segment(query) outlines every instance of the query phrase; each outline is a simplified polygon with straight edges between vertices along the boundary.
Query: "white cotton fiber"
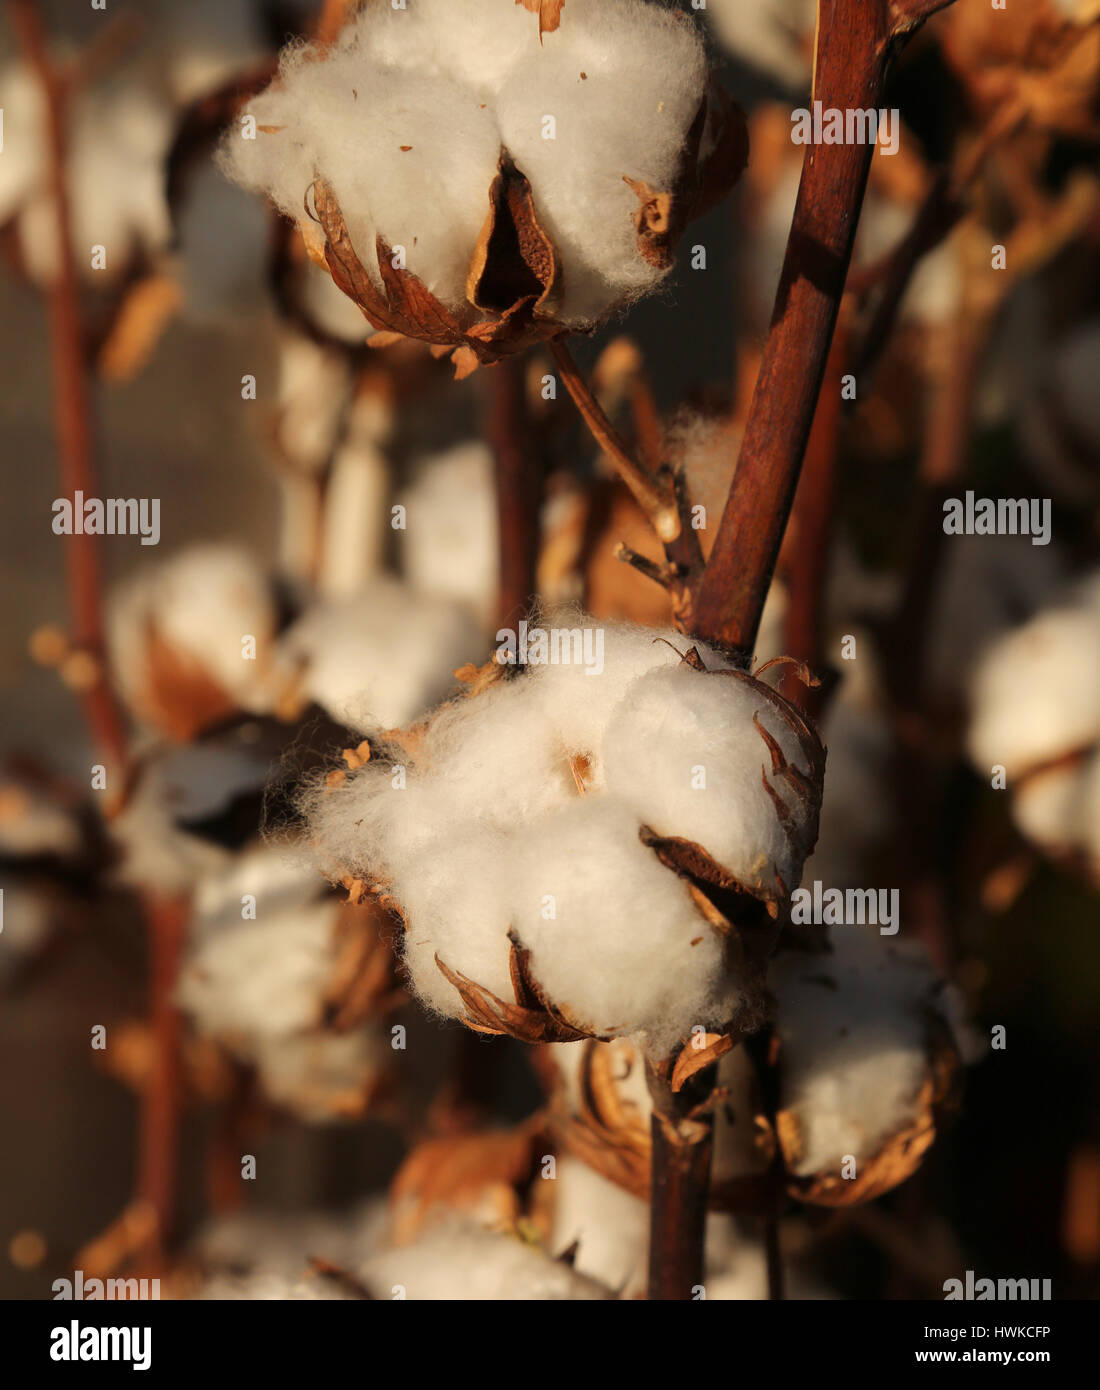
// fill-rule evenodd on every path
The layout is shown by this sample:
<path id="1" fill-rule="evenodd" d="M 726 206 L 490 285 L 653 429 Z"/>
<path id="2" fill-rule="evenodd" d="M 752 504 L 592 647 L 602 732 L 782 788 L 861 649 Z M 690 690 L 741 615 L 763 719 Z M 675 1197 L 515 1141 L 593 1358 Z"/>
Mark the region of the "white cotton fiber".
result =
<path id="1" fill-rule="evenodd" d="M 40 83 L 34 73 L 24 64 L 10 63 L 0 69 L 0 107 L 4 113 L 4 145 L 0 161 L 0 225 L 6 223 L 18 210 L 30 192 L 43 186 L 46 178 L 46 156 L 45 104 Z"/>
<path id="2" fill-rule="evenodd" d="M 513 1234 L 487 1232 L 457 1221 L 432 1228 L 415 1243 L 375 1255 L 362 1267 L 361 1275 L 377 1299 L 392 1298 L 400 1290 L 408 1300 L 514 1301 L 600 1300 L 614 1297 L 606 1288 L 547 1255 L 543 1250 Z"/>
<path id="3" fill-rule="evenodd" d="M 798 881 L 806 848 L 793 842 L 776 812 L 773 795 L 783 801 L 798 832 L 812 844 L 816 834 L 817 802 L 800 800 L 790 781 L 772 770 L 772 755 L 754 719 L 773 737 L 787 762 L 808 777 L 810 763 L 795 734 L 770 701 L 748 683 L 731 676 L 702 674 L 682 665 L 641 676 L 626 692 L 609 725 L 602 760 L 608 791 L 628 805 L 639 820 L 660 835 L 694 840 L 742 884 L 774 894 L 779 879 L 789 892 Z"/>
<path id="4" fill-rule="evenodd" d="M 284 331 L 278 339 L 277 430 L 278 442 L 290 463 L 307 472 L 317 472 L 329 463 L 342 433 L 350 404 L 352 388 L 351 370 L 345 356 L 336 349 L 323 346 L 296 331 Z"/>
<path id="5" fill-rule="evenodd" d="M 172 235 L 162 166 L 175 130 L 171 108 L 161 93 L 151 86 L 132 81 L 123 81 L 78 92 L 73 104 L 67 169 L 72 237 L 77 273 L 94 282 L 118 281 L 138 253 L 152 254 L 166 247 Z M 19 223 L 21 254 L 30 277 L 47 282 L 57 274 L 58 256 L 54 206 L 43 168 L 38 185 L 30 190 Z M 102 246 L 106 260 L 101 268 L 92 268 L 92 248 Z M 7 139 L 0 163 L 7 158 Z"/>
<path id="6" fill-rule="evenodd" d="M 702 921 L 681 878 L 669 871 L 639 839 L 637 817 L 607 796 L 581 799 L 538 825 L 514 857 L 513 920 L 521 942 L 530 952 L 534 977 L 570 1020 L 595 1034 L 619 1036 L 645 1032 L 652 1055 L 666 1055 L 698 1025 L 719 1030 L 733 1018 L 740 1000 L 736 982 L 724 972 L 723 940 Z"/>
<path id="7" fill-rule="evenodd" d="M 491 622 L 497 603 L 499 567 L 499 529 L 493 454 L 481 441 L 470 441 L 439 455 L 423 459 L 415 466 L 412 485 L 400 495 L 406 512 L 406 530 L 397 533 L 402 571 L 411 585 L 421 593 L 451 598 L 467 604 L 486 626 Z"/>
<path id="8" fill-rule="evenodd" d="M 972 688 L 972 714 L 969 738 L 971 758 L 984 774 L 995 764 L 1004 765 L 1009 779 L 1042 762 L 1093 745 L 1100 740 L 1100 584 L 1095 578 L 1071 593 L 1061 604 L 1047 609 L 999 641 L 979 667 Z"/>
<path id="9" fill-rule="evenodd" d="M 858 1160 L 872 1158 L 884 1143 L 913 1122 L 919 1094 L 929 1075 L 925 1018 L 937 995 L 937 977 L 921 955 L 905 951 L 864 928 L 848 926 L 833 929 L 833 956 L 789 952 L 776 957 L 769 977 L 776 996 L 782 1084 L 781 1107 L 797 1117 L 802 1151 L 791 1167 L 796 1176 L 839 1172 L 843 1157 L 850 1153 Z"/>
<path id="10" fill-rule="evenodd" d="M 181 1006 L 194 1016 L 204 1032 L 261 1039 L 319 1025 L 322 994 L 335 960 L 334 934 L 340 907 L 338 899 L 330 898 L 281 913 L 258 912 L 255 920 L 240 920 L 225 930 L 208 934 L 200 941 L 181 972 L 178 995 Z"/>
<path id="11" fill-rule="evenodd" d="M 261 568 L 247 553 L 231 545 L 210 544 L 192 547 L 149 569 L 141 571 L 111 596 L 107 615 L 108 647 L 114 679 L 128 702 L 139 712 L 146 708 L 151 665 L 156 659 L 156 642 L 170 648 L 178 664 L 195 669 L 243 705 L 253 695 L 270 654 L 276 618 L 271 588 Z M 245 657 L 244 637 L 255 639 L 255 657 Z"/>
<path id="12" fill-rule="evenodd" d="M 706 77 L 705 55 L 693 28 L 669 12 L 625 0 L 607 0 L 590 10 L 588 24 L 573 24 L 567 14 L 557 35 L 546 39 L 537 59 L 517 69 L 498 95 L 497 108 L 503 142 L 533 184 L 538 218 L 561 252 L 565 292 L 562 314 L 567 321 L 589 321 L 605 312 L 609 300 L 628 299 L 651 289 L 661 276 L 637 251 L 634 219 L 641 204 L 623 176 L 662 192 L 673 187 L 686 134 L 699 108 Z M 547 115 L 555 121 L 555 138 L 545 138 Z"/>
<path id="13" fill-rule="evenodd" d="M 447 601 L 419 596 L 395 580 L 378 579 L 350 600 L 321 604 L 307 611 L 282 637 L 279 660 L 300 666 L 303 691 L 337 720 L 365 733 L 406 723 L 418 718 L 454 684 L 453 672 L 481 645 L 476 623 L 464 609 Z"/>
<path id="14" fill-rule="evenodd" d="M 594 754 L 603 746 L 611 716 L 637 678 L 650 671 L 680 666 L 685 655 L 694 645 L 708 669 L 720 669 L 730 664 L 709 646 L 672 629 L 650 629 L 626 623 L 602 623 L 566 608 L 536 625 L 553 632 L 552 661 L 528 666 L 540 701 L 564 743 L 576 751 Z M 568 652 L 568 660 L 554 658 Z"/>
<path id="15" fill-rule="evenodd" d="M 573 1262 L 576 1271 L 627 1297 L 641 1295 L 645 1286 L 649 1231 L 649 1205 L 604 1177 L 580 1160 L 565 1155 L 558 1157 L 550 1247 L 556 1255 L 576 1247 Z"/>
<path id="16" fill-rule="evenodd" d="M 798 807 L 789 786 L 771 774 L 771 755 L 751 720 L 756 712 L 794 763 L 807 772 L 807 757 L 770 702 L 733 675 L 695 671 L 680 661 L 685 639 L 625 625 L 596 625 L 570 612 L 579 642 L 562 653 L 599 653 L 599 673 L 588 676 L 582 660 L 515 668 L 472 697 L 455 699 L 416 732 L 409 749 L 379 748 L 365 766 L 315 794 L 309 811 L 321 864 L 336 880 L 348 874 L 384 889 L 406 919 L 406 959 L 414 986 L 429 1005 L 456 1018 L 467 1014 L 458 992 L 438 971 L 434 957 L 506 1002 L 514 1002 L 508 933 L 514 930 L 540 988 L 575 1026 L 594 1035 L 643 1035 L 649 1052 L 665 1057 L 699 1024 L 713 1031 L 727 1025 L 741 1006 L 743 985 L 728 969 L 722 938 L 705 920 L 685 883 L 639 837 L 643 824 L 666 836 L 695 840 L 754 893 L 779 898 L 778 873 L 789 890 L 797 883 L 802 848 L 790 844 L 761 782 L 764 767 L 803 835 L 812 840 L 817 794 Z M 710 794 L 691 787 L 699 761 L 705 761 Z M 600 632 L 599 649 L 580 639 Z"/>
<path id="17" fill-rule="evenodd" d="M 267 193 L 316 247 L 318 233 L 302 206 L 316 174 L 329 181 L 344 214 L 353 246 L 368 272 L 377 278 L 376 237 L 405 248 L 405 263 L 446 306 L 474 320 L 466 292 L 469 264 L 489 211 L 489 194 L 504 146 L 531 183 L 537 216 L 554 241 L 562 264 L 553 306 L 567 322 L 587 325 L 660 282 L 663 272 L 645 261 L 638 250 L 634 223 L 639 204 L 624 175 L 664 192 L 674 185 L 688 132 L 705 94 L 706 60 L 698 33 L 685 17 L 641 0 L 571 0 L 559 29 L 539 39 L 537 18 L 524 8 L 489 0 L 420 0 L 397 12 L 383 0 L 372 0 L 323 54 L 309 47 L 285 50 L 277 82 L 247 106 L 258 127 L 255 140 L 232 128 L 223 145 L 225 168 L 247 188 Z"/>

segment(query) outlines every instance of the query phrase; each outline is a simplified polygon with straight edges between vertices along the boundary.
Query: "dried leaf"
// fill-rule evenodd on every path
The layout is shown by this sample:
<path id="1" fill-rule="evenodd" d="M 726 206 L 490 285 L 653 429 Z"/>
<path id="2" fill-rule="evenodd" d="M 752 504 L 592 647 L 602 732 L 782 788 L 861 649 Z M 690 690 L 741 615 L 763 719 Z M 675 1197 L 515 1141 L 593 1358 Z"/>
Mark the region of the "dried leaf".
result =
<path id="1" fill-rule="evenodd" d="M 683 1048 L 672 1071 L 671 1086 L 672 1093 L 678 1093 L 689 1080 L 700 1071 L 716 1062 L 720 1057 L 732 1049 L 733 1039 L 727 1034 L 715 1034 L 707 1033 L 702 1036 L 703 1047 L 697 1047 L 695 1038 Z"/>
<path id="2" fill-rule="evenodd" d="M 557 31 L 561 21 L 561 12 L 567 0 L 515 0 L 515 4 L 519 4 L 532 13 L 538 15 L 540 43 L 544 33 Z"/>

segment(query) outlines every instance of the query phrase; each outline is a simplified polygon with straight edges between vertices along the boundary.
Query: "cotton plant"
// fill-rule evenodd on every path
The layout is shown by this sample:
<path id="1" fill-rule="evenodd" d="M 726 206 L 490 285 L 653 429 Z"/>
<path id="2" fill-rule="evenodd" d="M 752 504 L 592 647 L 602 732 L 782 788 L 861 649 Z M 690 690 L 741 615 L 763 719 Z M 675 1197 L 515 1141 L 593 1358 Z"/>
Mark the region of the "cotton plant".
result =
<path id="1" fill-rule="evenodd" d="M 405 920 L 404 960 L 416 991 L 429 1008 L 484 1032 L 510 1034 L 530 1042 L 643 1035 L 649 1055 L 660 1060 L 681 1049 L 695 1028 L 719 1032 L 758 1021 L 764 1008 L 763 968 L 816 835 L 824 752 L 813 730 L 771 686 L 733 667 L 712 650 L 686 646 L 680 635 L 577 621 L 576 641 L 602 647 L 601 670 L 580 664 L 507 666 L 497 659 L 482 673 L 468 672 L 471 694 L 451 702 L 408 735 L 378 731 L 355 766 L 332 773 L 310 808 L 313 837 L 326 870 L 356 893 L 380 894 Z"/>
<path id="2" fill-rule="evenodd" d="M 186 955 L 180 971 L 177 1000 L 201 1034 L 213 1038 L 240 1062 L 255 1069 L 264 1093 L 274 1105 L 313 1121 L 360 1115 L 386 1086 L 392 1054 L 384 1018 L 401 1001 L 384 914 L 346 905 L 323 891 L 324 884 L 273 849 L 251 849 L 198 883 Z"/>
<path id="3" fill-rule="evenodd" d="M 1054 860 L 1079 869 L 1095 881 L 1100 867 L 1100 720 L 1095 693 L 1100 675 L 1100 579 L 1091 573 L 1026 622 L 1001 637 L 990 649 L 972 678 L 968 742 L 971 759 L 978 773 L 1011 797 L 1013 818 L 1021 834 Z"/>
<path id="4" fill-rule="evenodd" d="M 79 250 L 77 271 L 88 284 L 118 284 L 137 261 L 157 255 L 167 247 L 172 232 L 162 170 L 176 124 L 171 103 L 161 86 L 146 73 L 113 75 L 110 79 L 78 86 L 68 112 L 69 148 L 67 172 L 73 242 Z M 0 167 L 0 224 L 13 224 L 23 269 L 34 283 L 49 285 L 58 275 L 59 251 L 49 172 L 46 99 L 36 74 L 25 65 L 11 63 L 0 74 L 5 114 L 5 145 Z"/>
<path id="5" fill-rule="evenodd" d="M 245 186 L 267 195 L 298 224 L 310 252 L 379 332 L 375 344 L 403 335 L 428 341 L 439 353 L 451 352 L 460 376 L 538 341 L 590 328 L 662 283 L 684 225 L 724 192 L 745 162 L 740 114 L 710 81 L 702 39 L 686 19 L 644 0 L 574 0 L 552 29 L 527 8 L 489 0 L 427 0 L 402 10 L 371 0 L 328 47 L 287 49 L 273 85 L 249 104 L 250 127 L 230 129 L 223 145 L 224 167 Z"/>

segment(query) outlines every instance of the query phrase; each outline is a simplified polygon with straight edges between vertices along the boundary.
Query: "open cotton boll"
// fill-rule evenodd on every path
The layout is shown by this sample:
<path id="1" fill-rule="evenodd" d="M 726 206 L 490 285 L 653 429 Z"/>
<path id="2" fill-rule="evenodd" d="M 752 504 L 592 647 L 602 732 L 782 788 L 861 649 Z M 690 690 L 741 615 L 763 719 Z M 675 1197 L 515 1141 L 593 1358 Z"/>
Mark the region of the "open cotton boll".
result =
<path id="1" fill-rule="evenodd" d="M 233 545 L 194 546 L 135 576 L 111 596 L 107 617 L 108 648 L 114 678 L 125 700 L 138 715 L 173 736 L 184 738 L 249 702 L 258 691 L 271 650 L 276 620 L 274 600 L 268 580 L 254 559 Z M 247 655 L 246 638 L 254 641 L 255 655 Z"/>
<path id="2" fill-rule="evenodd" d="M 939 1099 L 946 1061 L 939 1058 L 929 1019 L 935 1013 L 947 1027 L 938 999 L 942 986 L 924 956 L 889 944 L 865 928 L 849 926 L 835 929 L 833 956 L 782 953 L 774 962 L 770 980 L 776 995 L 781 1091 L 777 1130 L 788 1171 L 808 1184 L 808 1200 L 834 1204 L 869 1197 L 894 1185 L 912 1172 L 935 1135 L 933 1106 Z M 840 1171 L 847 1154 L 856 1159 L 855 1180 Z"/>
<path id="3" fill-rule="evenodd" d="M 566 1155 L 558 1158 L 554 1188 L 554 1205 L 549 1247 L 556 1256 L 574 1248 L 573 1269 L 628 1298 L 644 1294 L 649 1237 L 649 1205 L 579 1161 Z"/>
<path id="4" fill-rule="evenodd" d="M 481 643 L 476 622 L 464 609 L 445 600 L 418 595 L 396 580 L 378 579 L 352 599 L 319 605 L 307 611 L 285 634 L 280 645 L 280 660 L 301 665 L 302 690 L 334 719 L 364 733 L 400 725 L 418 718 L 454 685 L 453 673 Z"/>
<path id="5" fill-rule="evenodd" d="M 1015 788 L 1013 799 L 1013 817 L 1021 832 L 1055 859 L 1083 859 L 1085 866 L 1094 877 L 1100 877 L 1100 752 L 1094 751 L 1065 765 L 1058 764 L 1034 772 Z"/>
<path id="6" fill-rule="evenodd" d="M 539 221 L 550 234 L 561 255 L 564 293 L 559 313 L 565 322 L 583 323 L 602 316 L 612 304 L 627 301 L 654 288 L 666 272 L 645 260 L 638 247 L 635 221 L 640 202 L 624 176 L 661 191 L 674 187 L 687 133 L 699 109 L 706 82 L 706 58 L 696 30 L 661 8 L 625 0 L 608 0 L 577 18 L 565 16 L 560 30 L 512 74 L 495 99 L 503 142 L 533 185 Z M 555 123 L 553 138 L 547 138 L 545 120 L 549 113 Z"/>
<path id="7" fill-rule="evenodd" d="M 158 749 L 140 768 L 138 780 L 123 810 L 109 821 L 111 835 L 123 851 L 118 873 L 121 882 L 167 891 L 190 891 L 198 877 L 223 871 L 232 857 L 225 847 L 200 833 L 202 825 L 229 811 L 237 800 L 254 798 L 264 785 L 271 769 L 265 753 L 242 746 L 228 747 L 215 743 L 183 745 Z"/>
<path id="8" fill-rule="evenodd" d="M 242 899 L 247 895 L 255 900 L 256 919 L 267 919 L 270 913 L 287 913 L 316 904 L 325 893 L 325 885 L 310 865 L 304 862 L 300 852 L 263 845 L 247 846 L 218 873 L 202 878 L 195 886 L 193 901 L 194 916 L 193 929 L 198 937 L 238 927 L 242 921 Z"/>
<path id="9" fill-rule="evenodd" d="M 6 223 L 18 210 L 30 193 L 41 186 L 46 176 L 46 117 L 45 104 L 40 81 L 31 69 L 22 63 L 9 63 L 0 70 L 0 104 L 4 112 L 4 146 L 0 164 L 0 225 Z"/>
<path id="10" fill-rule="evenodd" d="M 363 1264 L 360 1274 L 376 1298 L 389 1298 L 400 1289 L 408 1300 L 519 1301 L 601 1300 L 614 1297 L 609 1290 L 513 1234 L 488 1232 L 457 1221 L 430 1228 L 416 1243 L 374 1255 Z"/>
<path id="11" fill-rule="evenodd" d="M 322 346 L 298 332 L 284 331 L 278 339 L 277 432 L 280 447 L 292 463 L 307 472 L 317 472 L 330 461 L 342 433 L 352 394 L 352 373 L 345 355 L 333 348 Z"/>
<path id="12" fill-rule="evenodd" d="M 205 935 L 182 968 L 178 994 L 180 1005 L 195 1018 L 202 1031 L 217 1035 L 255 1037 L 278 1036 L 319 1025 L 322 996 L 335 962 L 334 934 L 340 903 L 332 898 L 287 912 L 258 914 L 255 920 L 240 920 L 225 930 Z"/>
<path id="13" fill-rule="evenodd" d="M 693 840 L 745 888 L 772 898 L 790 891 L 800 878 L 804 858 L 817 837 L 817 805 L 810 799 L 799 798 L 789 782 L 772 770 L 772 755 L 757 723 L 774 739 L 785 761 L 809 779 L 813 768 L 798 735 L 754 683 L 725 674 L 698 672 L 685 665 L 647 673 L 630 686 L 611 719 L 602 751 L 607 790 L 628 805 L 641 823 L 661 835 Z M 785 803 L 793 827 L 790 832 L 776 809 L 773 796 Z"/>
<path id="14" fill-rule="evenodd" d="M 393 1055 L 390 1045 L 390 1034 L 373 1021 L 348 1033 L 311 1032 L 255 1037 L 249 1057 L 257 1066 L 265 1092 L 272 1102 L 308 1123 L 321 1124 L 361 1117 L 385 1084 L 388 1064 Z"/>
<path id="15" fill-rule="evenodd" d="M 154 87 L 130 82 L 78 93 L 73 105 L 67 173 L 76 270 L 88 280 L 98 283 L 120 280 L 137 254 L 151 255 L 166 247 L 172 235 L 162 166 L 174 132 L 172 107 Z M 59 259 L 54 211 L 49 189 L 44 187 L 24 210 L 19 226 L 21 254 L 29 276 L 36 281 L 47 282 L 57 274 Z M 103 247 L 104 259 L 93 267 L 92 248 Z"/>
<path id="16" fill-rule="evenodd" d="M 1100 583 L 1094 579 L 1000 640 L 977 669 L 972 688 L 972 712 L 969 739 L 971 758 L 980 769 L 1003 764 L 1010 779 L 1040 763 L 1100 742 Z"/>
<path id="17" fill-rule="evenodd" d="M 465 602 L 487 626 L 496 608 L 499 566 L 498 520 L 493 457 L 487 445 L 473 440 L 415 464 L 413 485 L 401 495 L 406 511 L 406 529 L 399 533 L 401 565 L 406 578 L 417 591 Z"/>
<path id="18" fill-rule="evenodd" d="M 639 841 L 637 818 L 607 797 L 588 797 L 533 827 L 529 838 L 514 850 L 514 925 L 522 945 L 531 952 L 532 974 L 567 1019 L 597 1036 L 645 1033 L 650 1054 L 664 1056 L 697 1025 L 723 1029 L 736 1013 L 740 997 L 737 982 L 727 971 L 722 939 L 697 911 L 685 883 Z"/>
<path id="19" fill-rule="evenodd" d="M 278 84 L 249 104 L 247 112 L 257 119 L 256 139 L 245 139 L 240 129 L 231 129 L 222 147 L 226 171 L 247 187 L 268 193 L 285 213 L 301 223 L 309 221 L 302 203 L 317 173 L 329 180 L 343 211 L 351 240 L 362 263 L 376 275 L 375 239 L 381 235 L 390 247 L 404 247 L 404 267 L 419 277 L 444 304 L 464 303 L 467 269 L 488 211 L 488 192 L 497 171 L 501 139 L 494 120 L 469 89 L 445 77 L 393 71 L 364 60 L 355 46 L 347 43 L 318 63 L 308 49 L 285 52 Z"/>

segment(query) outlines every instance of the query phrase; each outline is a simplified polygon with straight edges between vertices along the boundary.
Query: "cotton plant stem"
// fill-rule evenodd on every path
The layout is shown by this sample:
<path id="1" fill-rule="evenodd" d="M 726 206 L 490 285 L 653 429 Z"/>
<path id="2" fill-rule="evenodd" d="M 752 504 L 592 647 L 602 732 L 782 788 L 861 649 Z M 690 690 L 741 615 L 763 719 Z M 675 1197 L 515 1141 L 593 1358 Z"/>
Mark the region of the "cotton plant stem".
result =
<path id="1" fill-rule="evenodd" d="M 41 16 L 34 0 L 8 0 L 8 13 L 23 57 L 38 77 L 45 98 L 49 180 L 58 257 L 57 272 L 49 288 L 48 307 L 55 422 L 62 489 L 72 499 L 79 491 L 89 498 L 97 495 L 88 365 L 83 333 L 67 183 L 67 115 L 69 83 L 51 59 Z M 124 722 L 105 674 L 102 605 L 102 579 L 98 536 L 75 533 L 66 538 L 65 558 L 73 643 L 94 662 L 92 678 L 80 694 L 85 720 L 108 771 L 108 786 L 124 786 L 127 760 Z"/>
<path id="2" fill-rule="evenodd" d="M 712 552 L 694 595 L 689 629 L 695 636 L 724 643 L 750 662 L 766 596 L 791 508 L 836 325 L 874 147 L 866 145 L 810 146 L 807 150 L 772 321 L 748 417 L 739 460 Z M 650 1093 L 654 1103 L 649 1297 L 689 1299 L 693 1282 L 701 1282 L 712 1133 L 710 1118 L 693 1125 L 669 1087 L 668 1072 L 650 1069 Z M 826 109 L 879 108 L 891 46 L 946 1 L 934 0 L 819 0 L 814 95 Z"/>
<path id="3" fill-rule="evenodd" d="M 808 146 L 774 311 L 731 489 L 712 552 L 696 596 L 693 620 L 695 635 L 724 643 L 750 658 L 805 451 L 848 270 L 874 146 L 854 144 Z M 880 108 L 886 67 L 897 22 L 885 0 L 820 0 L 814 96 L 826 109 Z"/>
<path id="4" fill-rule="evenodd" d="M 501 627 L 511 627 L 528 614 L 535 594 L 539 539 L 540 487 L 527 407 L 524 358 L 512 356 L 490 370 L 487 381 L 489 393 L 487 431 L 494 452 L 499 536 L 499 580 L 498 617 Z"/>
<path id="5" fill-rule="evenodd" d="M 714 1087 L 714 1067 L 702 1071 L 679 1093 L 671 1092 L 668 1066 L 647 1065 L 647 1077 L 653 1108 L 651 1123 L 651 1168 L 650 1230 L 647 1296 L 649 1300 L 692 1300 L 704 1283 L 705 1233 L 713 1143 L 713 1114 L 708 1110 L 694 1115 L 701 1095 Z"/>

